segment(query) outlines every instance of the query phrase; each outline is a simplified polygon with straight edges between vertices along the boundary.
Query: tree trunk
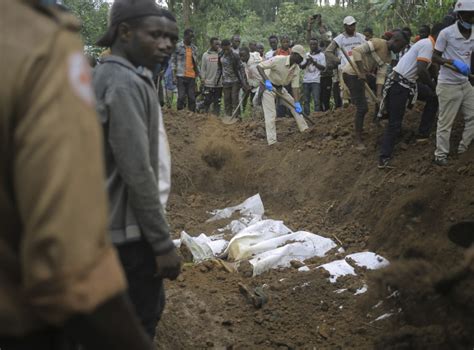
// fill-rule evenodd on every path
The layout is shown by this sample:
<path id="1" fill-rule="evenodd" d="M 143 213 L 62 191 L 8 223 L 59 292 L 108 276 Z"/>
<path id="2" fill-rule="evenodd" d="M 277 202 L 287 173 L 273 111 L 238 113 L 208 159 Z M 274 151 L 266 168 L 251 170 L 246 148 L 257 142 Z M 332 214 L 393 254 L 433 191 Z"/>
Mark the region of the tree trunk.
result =
<path id="1" fill-rule="evenodd" d="M 167 2 L 168 10 L 174 14 L 175 14 L 175 10 L 176 0 L 167 0 Z"/>
<path id="2" fill-rule="evenodd" d="M 192 1 L 190 0 L 183 0 L 183 20 L 185 29 L 190 27 L 191 9 L 191 5 Z"/>

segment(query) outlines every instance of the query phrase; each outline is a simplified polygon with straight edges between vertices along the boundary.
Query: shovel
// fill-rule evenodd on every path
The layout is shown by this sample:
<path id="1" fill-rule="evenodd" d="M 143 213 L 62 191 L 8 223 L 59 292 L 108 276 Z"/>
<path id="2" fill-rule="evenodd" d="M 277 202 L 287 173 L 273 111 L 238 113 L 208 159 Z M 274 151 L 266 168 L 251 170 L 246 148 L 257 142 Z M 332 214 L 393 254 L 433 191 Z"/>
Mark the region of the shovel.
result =
<path id="1" fill-rule="evenodd" d="M 222 118 L 222 122 L 227 125 L 230 125 L 236 123 L 239 119 L 240 118 L 235 118 L 235 116 L 237 112 L 240 108 L 242 104 L 246 97 L 247 95 L 248 97 L 249 92 L 245 92 L 245 93 L 240 100 L 239 103 L 232 114 L 232 116 L 226 116 Z"/>
<path id="2" fill-rule="evenodd" d="M 470 274 L 473 262 L 472 259 L 467 259 L 460 268 L 452 272 L 435 282 L 434 286 L 434 290 L 444 295 L 448 294 L 449 292 Z M 448 234 L 449 239 L 454 243 L 462 247 L 467 248 L 471 246 L 474 241 L 474 221 L 467 221 L 458 223 L 450 227 Z"/>
<path id="3" fill-rule="evenodd" d="M 281 93 L 278 90 L 274 89 L 273 88 L 273 92 L 281 99 L 289 105 L 290 105 L 293 110 L 300 115 L 307 121 L 312 125 L 315 125 L 315 123 L 310 119 L 302 114 L 298 113 L 295 108 L 293 104 Z"/>

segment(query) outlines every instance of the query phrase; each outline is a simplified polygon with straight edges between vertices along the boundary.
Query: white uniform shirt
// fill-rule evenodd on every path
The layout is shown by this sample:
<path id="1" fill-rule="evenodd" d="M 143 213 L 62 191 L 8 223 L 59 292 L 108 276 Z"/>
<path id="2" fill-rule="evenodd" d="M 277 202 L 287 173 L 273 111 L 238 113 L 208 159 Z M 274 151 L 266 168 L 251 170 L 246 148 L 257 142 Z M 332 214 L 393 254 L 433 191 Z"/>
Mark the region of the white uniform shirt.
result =
<path id="1" fill-rule="evenodd" d="M 338 35 L 334 40 L 338 44 L 339 48 L 343 48 L 349 57 L 351 57 L 353 48 L 362 44 L 366 43 L 365 36 L 357 32 L 352 36 L 348 36 L 345 32 Z M 348 63 L 343 53 L 338 49 L 338 57 L 341 61 L 340 67 L 341 69 Z"/>
<path id="2" fill-rule="evenodd" d="M 402 56 L 397 64 L 393 70 L 411 82 L 416 82 L 418 77 L 417 70 L 417 62 L 420 61 L 426 62 L 429 64 L 431 63 L 435 42 L 431 36 L 429 38 L 421 39 L 416 43 Z"/>
<path id="3" fill-rule="evenodd" d="M 321 72 L 314 64 L 310 63 L 306 66 L 306 67 L 304 71 L 303 83 L 320 83 L 320 80 Z M 313 61 L 323 66 L 326 66 L 326 61 L 324 53 L 320 52 L 321 53 L 311 55 L 309 52 L 306 57 L 310 57 L 314 60 Z"/>
<path id="4" fill-rule="evenodd" d="M 471 36 L 467 39 L 460 33 L 457 22 L 452 25 L 442 30 L 439 35 L 434 48 L 438 51 L 443 52 L 442 57 L 446 59 L 458 59 L 470 66 L 472 52 L 474 49 L 474 30 L 471 30 Z M 438 78 L 438 83 L 449 84 L 459 84 L 468 81 L 468 77 L 465 76 L 448 68 L 441 64 L 440 72 Z"/>
<path id="5" fill-rule="evenodd" d="M 264 59 L 267 60 L 273 57 L 276 50 L 272 50 L 272 49 L 268 51 L 267 51 L 264 56 Z"/>

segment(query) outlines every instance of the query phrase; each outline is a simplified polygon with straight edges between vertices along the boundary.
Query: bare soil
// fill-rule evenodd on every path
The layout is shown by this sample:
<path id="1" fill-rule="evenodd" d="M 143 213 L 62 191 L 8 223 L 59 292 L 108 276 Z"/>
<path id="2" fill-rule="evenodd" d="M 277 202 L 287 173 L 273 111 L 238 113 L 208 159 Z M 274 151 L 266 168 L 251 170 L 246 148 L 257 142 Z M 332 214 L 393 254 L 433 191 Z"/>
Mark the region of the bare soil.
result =
<path id="1" fill-rule="evenodd" d="M 157 344 L 160 349 L 434 349 L 472 349 L 474 344 L 472 275 L 445 296 L 433 291 L 433 281 L 457 267 L 463 259 L 464 250 L 451 243 L 446 236 L 447 229 L 455 222 L 474 218 L 474 146 L 461 156 L 452 153 L 449 166 L 442 168 L 433 164 L 434 134 L 426 144 L 417 144 L 414 139 L 420 116 L 419 106 L 407 113 L 402 137 L 396 147 L 393 162 L 394 170 L 377 170 L 378 145 L 384 129 L 371 123 L 371 114 L 367 114 L 365 139 L 366 151 L 358 151 L 353 146 L 352 137 L 354 109 L 349 109 L 311 115 L 314 124 L 307 133 L 299 133 L 293 119 L 277 120 L 278 144 L 267 147 L 263 121 L 246 121 L 228 126 L 212 116 L 164 110 L 173 159 L 173 188 L 168 207 L 168 215 L 175 239 L 183 229 L 191 235 L 210 234 L 225 222 L 205 223 L 211 210 L 237 204 L 255 193 L 260 193 L 269 217 L 283 220 L 291 229 L 310 231 L 333 239 L 342 244 L 348 253 L 369 250 L 377 252 L 392 262 L 390 268 L 376 272 L 358 271 L 362 278 L 344 277 L 332 285 L 323 271 L 297 272 L 295 267 L 279 271 L 272 271 L 253 278 L 244 273 L 229 273 L 220 265 L 210 262 L 198 265 L 186 264 L 183 273 L 177 281 L 167 283 L 167 307 L 158 327 Z M 239 291 L 239 282 L 251 288 L 261 287 L 270 300 L 258 310 Z M 458 144 L 463 120 L 458 118 L 452 137 L 453 146 Z M 369 293 L 353 296 L 363 279 L 369 283 Z M 385 313 L 394 313 L 392 317 L 376 322 L 372 321 Z M 306 264 L 323 264 L 325 259 L 314 259 Z M 336 294 L 341 287 L 348 290 Z"/>

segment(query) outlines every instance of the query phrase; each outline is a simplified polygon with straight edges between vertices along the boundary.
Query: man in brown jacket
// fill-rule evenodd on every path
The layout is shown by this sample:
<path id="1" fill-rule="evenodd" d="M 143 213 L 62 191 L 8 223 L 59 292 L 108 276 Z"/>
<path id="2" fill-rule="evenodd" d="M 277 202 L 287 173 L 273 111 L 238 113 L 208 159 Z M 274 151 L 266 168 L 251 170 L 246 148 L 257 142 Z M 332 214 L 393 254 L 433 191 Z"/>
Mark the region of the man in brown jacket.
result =
<path id="1" fill-rule="evenodd" d="M 82 45 L 75 32 L 79 27 L 76 20 L 53 6 L 41 6 L 40 1 L 24 0 L 3 2 L 0 26 L 5 29 L 0 41 L 2 55 L 0 97 L 0 346 L 1 350 L 60 350 L 73 348 L 79 342 L 86 349 L 152 349 L 151 341 L 141 329 L 130 304 L 124 295 L 126 284 L 116 253 L 107 236 L 107 199 L 105 195 L 101 132 L 94 109 L 94 101 L 88 64 L 82 54 Z"/>

